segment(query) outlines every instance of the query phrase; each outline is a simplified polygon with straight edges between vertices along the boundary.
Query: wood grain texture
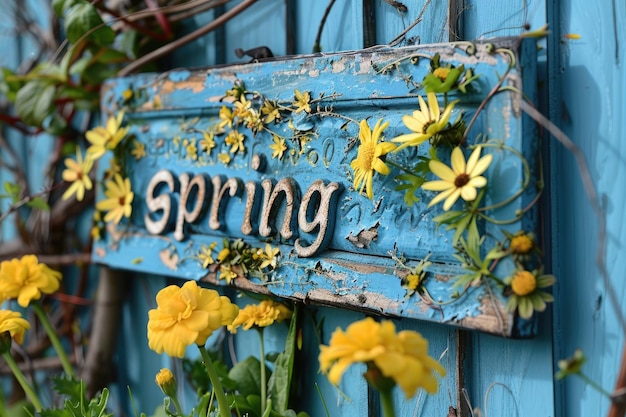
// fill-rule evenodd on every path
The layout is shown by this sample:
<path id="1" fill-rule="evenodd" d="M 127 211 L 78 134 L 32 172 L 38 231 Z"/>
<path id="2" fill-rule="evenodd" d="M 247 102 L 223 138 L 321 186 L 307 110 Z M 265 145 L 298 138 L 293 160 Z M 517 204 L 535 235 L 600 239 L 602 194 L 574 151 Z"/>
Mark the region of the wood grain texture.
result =
<path id="1" fill-rule="evenodd" d="M 624 281 L 626 237 L 624 214 L 626 207 L 626 195 L 623 184 L 626 178 L 626 122 L 625 115 L 624 28 L 626 11 L 624 3 L 607 1 L 602 4 L 571 0 L 561 2 L 558 17 L 560 24 L 554 29 L 559 41 L 564 33 L 578 33 L 582 38 L 577 41 L 563 41 L 554 55 L 555 89 L 561 92 L 555 118 L 562 128 L 583 151 L 606 213 L 607 242 L 604 255 L 613 293 L 618 304 L 617 309 L 623 317 L 626 297 L 626 286 Z M 589 377 L 610 393 L 614 388 L 619 370 L 619 363 L 625 339 L 611 297 L 610 290 L 603 281 L 595 263 L 598 241 L 598 222 L 583 191 L 577 167 L 571 155 L 555 144 L 553 165 L 558 166 L 560 174 L 553 177 L 555 213 L 552 224 L 557 228 L 553 236 L 555 251 L 555 269 L 562 278 L 557 293 L 555 338 L 557 359 L 571 356 L 575 348 L 582 348 L 588 360 L 582 369 Z M 558 384 L 560 416 L 607 415 L 609 400 L 578 378 L 572 377 Z"/>

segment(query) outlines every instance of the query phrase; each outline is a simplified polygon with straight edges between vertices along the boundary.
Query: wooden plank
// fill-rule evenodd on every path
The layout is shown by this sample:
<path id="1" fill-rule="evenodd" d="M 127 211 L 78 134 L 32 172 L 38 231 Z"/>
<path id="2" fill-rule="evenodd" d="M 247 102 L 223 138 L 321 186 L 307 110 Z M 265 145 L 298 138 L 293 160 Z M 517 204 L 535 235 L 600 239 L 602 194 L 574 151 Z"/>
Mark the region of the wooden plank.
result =
<path id="1" fill-rule="evenodd" d="M 127 162 L 136 196 L 131 221 L 116 227 L 109 225 L 106 239 L 94 245 L 94 259 L 115 267 L 224 284 L 224 273 L 214 266 L 204 268 L 197 254 L 214 243 L 218 254 L 226 237 L 231 245 L 238 239 L 260 250 L 269 242 L 281 252 L 277 268 L 263 276 L 241 276 L 233 281 L 234 286 L 292 299 L 393 316 L 414 318 L 511 336 L 531 336 L 535 330 L 534 322 L 518 321 L 504 309 L 506 298 L 499 290 L 486 286 L 454 288 L 455 277 L 467 272 L 455 256 L 451 233 L 431 220 L 442 212 L 440 207 L 426 207 L 430 197 L 421 190 L 420 201 L 408 208 L 403 202 L 403 193 L 395 191 L 394 173 L 375 182 L 373 201 L 353 191 L 350 163 L 357 155 L 358 120 L 369 119 L 370 127 L 380 118 L 391 123 L 384 136 L 392 138 L 406 132 L 401 117 L 416 109 L 419 82 L 430 70 L 430 58 L 439 53 L 443 62 L 470 67 L 481 76 L 475 94 L 451 93 L 449 99 L 461 99 L 457 107 L 472 115 L 489 92 L 501 80 L 512 87 L 532 86 L 534 48 L 525 48 L 518 58 L 530 65 L 525 72 L 520 65 L 510 69 L 512 54 L 496 52 L 492 44 L 443 44 L 416 48 L 376 49 L 338 54 L 320 55 L 192 71 L 179 70 L 159 75 L 144 75 L 111 81 L 104 89 L 103 102 L 107 114 L 124 110 L 132 139 L 146 145 L 147 157 Z M 489 214 L 506 222 L 521 213 L 537 195 L 532 186 L 517 199 L 518 184 L 532 181 L 516 151 L 532 160 L 537 144 L 523 140 L 525 126 L 517 105 L 518 94 L 504 93 L 490 99 L 469 134 L 470 139 L 486 133 L 515 151 L 506 153 L 492 141 L 494 163 L 489 171 L 497 180 L 485 195 L 485 204 L 498 206 L 501 201 L 512 200 Z M 243 84 L 257 107 L 262 96 L 286 106 L 294 102 L 294 91 L 309 92 L 315 101 L 310 116 L 292 111 L 279 123 L 255 135 L 246 130 L 246 152 L 224 165 L 216 154 L 229 148 L 218 134 L 218 149 L 211 154 L 198 152 L 203 135 L 215 128 L 226 91 Z M 503 239 L 503 231 L 533 230 L 537 218 L 532 209 L 525 217 L 504 226 L 492 222 L 480 225 L 488 249 Z M 426 268 L 425 295 L 412 294 L 402 287 L 402 278 L 426 258 L 433 263 Z M 272 156 L 273 132 L 291 139 L 283 160 Z M 395 163 L 406 164 L 429 152 L 427 144 L 416 151 L 394 154 Z M 501 259 L 495 271 L 505 278 L 513 269 L 512 259 Z M 134 99 L 128 103 L 122 93 L 132 89 Z"/>

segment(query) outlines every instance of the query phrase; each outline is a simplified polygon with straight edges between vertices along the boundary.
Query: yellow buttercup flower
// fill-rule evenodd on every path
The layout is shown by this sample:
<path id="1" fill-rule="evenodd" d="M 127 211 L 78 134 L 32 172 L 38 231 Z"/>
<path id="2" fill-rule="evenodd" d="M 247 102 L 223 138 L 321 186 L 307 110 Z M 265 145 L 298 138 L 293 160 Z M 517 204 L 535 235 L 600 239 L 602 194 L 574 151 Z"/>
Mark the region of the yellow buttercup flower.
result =
<path id="1" fill-rule="evenodd" d="M 551 286 L 557 281 L 553 275 L 539 275 L 538 271 L 517 270 L 509 277 L 504 282 L 509 285 L 511 293 L 506 307 L 509 312 L 518 312 L 520 317 L 524 319 L 528 319 L 533 315 L 534 311 L 544 311 L 546 307 L 546 302 L 553 302 L 553 296 L 546 292 L 540 290 Z"/>
<path id="2" fill-rule="evenodd" d="M 443 207 L 445 211 L 449 210 L 459 197 L 466 201 L 474 201 L 477 195 L 477 188 L 484 187 L 487 183 L 487 179 L 480 175 L 486 171 L 492 160 L 491 153 L 481 158 L 480 159 L 481 147 L 477 146 L 466 162 L 460 147 L 455 147 L 452 152 L 451 159 L 451 168 L 439 161 L 433 160 L 429 161 L 429 167 L 432 173 L 438 176 L 442 180 L 431 181 L 427 182 L 422 185 L 423 189 L 431 191 L 441 191 L 436 197 L 431 200 L 429 207 L 445 199 Z"/>
<path id="3" fill-rule="evenodd" d="M 99 126 L 86 132 L 85 136 L 87 140 L 92 145 L 86 150 L 92 159 L 96 160 L 106 153 L 106 151 L 115 149 L 116 147 L 126 135 L 130 127 L 121 127 L 122 121 L 124 117 L 124 112 L 119 112 L 117 117 L 110 116 L 105 127 Z"/>
<path id="4" fill-rule="evenodd" d="M 99 202 L 96 205 L 97 210 L 107 212 L 104 218 L 105 223 L 111 221 L 117 225 L 123 217 L 130 217 L 132 210 L 132 206 L 131 205 L 135 194 L 131 190 L 130 180 L 127 178 L 122 178 L 120 174 L 116 174 L 113 180 L 106 181 L 105 186 L 106 187 L 105 192 L 106 199 Z"/>
<path id="5" fill-rule="evenodd" d="M 420 110 L 414 111 L 412 115 L 403 115 L 402 120 L 406 127 L 413 132 L 395 137 L 391 141 L 402 143 L 396 150 L 396 152 L 408 146 L 417 146 L 441 131 L 447 126 L 453 109 L 457 101 L 450 102 L 441 113 L 437 98 L 435 93 L 429 92 L 427 94 L 428 106 L 421 96 L 418 96 L 420 106 Z"/>
<path id="6" fill-rule="evenodd" d="M 243 326 L 243 330 L 248 330 L 253 327 L 266 327 L 271 325 L 276 322 L 280 322 L 291 318 L 292 311 L 283 304 L 270 300 L 264 300 L 257 304 L 250 304 L 240 310 L 232 325 L 228 326 L 228 330 L 232 333 L 236 333 L 238 327 Z"/>
<path id="7" fill-rule="evenodd" d="M 66 190 L 62 196 L 62 200 L 66 200 L 75 194 L 78 201 L 82 201 L 86 190 L 91 190 L 93 186 L 89 173 L 93 166 L 93 160 L 87 155 L 84 160 L 78 146 L 76 152 L 76 160 L 69 158 L 64 159 L 66 168 L 62 173 L 63 180 L 71 183 L 70 187 Z"/>
<path id="8" fill-rule="evenodd" d="M 19 344 L 23 344 L 24 335 L 26 330 L 30 329 L 30 325 L 26 319 L 22 318 L 20 313 L 9 310 L 0 310 L 0 334 L 7 332 L 9 332 L 11 337 Z"/>
<path id="9" fill-rule="evenodd" d="M 202 267 L 206 269 L 211 264 L 215 263 L 215 261 L 212 254 L 216 244 L 215 242 L 208 246 L 204 244 L 201 245 L 201 249 L 197 256 L 199 261 L 202 262 Z"/>
<path id="10" fill-rule="evenodd" d="M 26 255 L 19 259 L 15 258 L 7 261 L 0 262 L 0 298 L 2 301 L 10 299 L 17 299 L 18 304 L 22 307 L 27 307 L 32 300 L 36 300 L 40 298 L 42 294 L 49 294 L 53 293 L 59 289 L 59 282 L 62 276 L 60 272 L 53 270 L 43 263 L 40 263 L 35 255 Z"/>
<path id="11" fill-rule="evenodd" d="M 390 170 L 381 157 L 395 149 L 396 145 L 388 142 L 384 142 L 383 131 L 389 124 L 388 121 L 381 125 L 383 119 L 379 119 L 372 131 L 369 126 L 366 120 L 361 120 L 359 134 L 360 144 L 358 148 L 357 158 L 352 161 L 350 165 L 354 172 L 354 188 L 359 190 L 361 194 L 365 187 L 368 198 L 373 199 L 373 176 L 375 171 L 383 175 L 389 174 Z"/>
<path id="12" fill-rule="evenodd" d="M 219 274 L 220 279 L 223 279 L 228 283 L 226 284 L 230 284 L 232 280 L 238 277 L 238 274 L 234 271 L 232 270 L 232 266 L 229 264 L 221 264 L 220 267 L 220 276 Z"/>
<path id="13" fill-rule="evenodd" d="M 400 386 L 407 398 L 411 398 L 419 387 L 423 388 L 430 393 L 436 392 L 438 388 L 438 382 L 434 374 L 435 371 L 443 376 L 445 371 L 441 364 L 427 354 L 428 346 L 428 341 L 415 331 L 404 330 L 396 334 L 394 322 L 386 320 L 379 323 L 369 317 L 363 320 L 352 323 L 345 332 L 338 328 L 332 335 L 328 346 L 320 346 L 319 360 L 321 371 L 326 374 L 331 384 L 338 385 L 345 370 L 354 363 L 361 362 L 377 369 L 383 376 L 391 379 Z"/>
<path id="14" fill-rule="evenodd" d="M 311 113 L 310 100 L 310 94 L 307 90 L 303 93 L 298 90 L 295 90 L 295 100 L 292 104 L 296 107 L 295 114 L 299 113 L 303 111 L 307 113 Z"/>
<path id="15" fill-rule="evenodd" d="M 228 297 L 220 296 L 217 291 L 199 287 L 195 281 L 188 281 L 181 287 L 171 285 L 164 288 L 156 295 L 157 308 L 148 312 L 149 318 L 147 329 L 147 335 L 150 349 L 158 353 L 164 352 L 170 356 L 180 358 L 184 357 L 186 347 L 192 344 L 203 346 L 210 335 L 221 327 L 231 324 L 239 311 L 238 307 L 230 301 Z"/>
<path id="16" fill-rule="evenodd" d="M 218 126 L 221 130 L 225 127 L 227 127 L 232 128 L 235 116 L 229 107 L 225 106 L 222 106 L 219 112 L 220 123 L 219 121 Z"/>
<path id="17" fill-rule="evenodd" d="M 277 136 L 278 135 L 274 135 L 273 138 L 273 143 L 269 145 L 270 149 L 272 149 L 272 158 L 276 158 L 277 159 L 282 160 L 284 153 L 287 149 L 287 147 L 285 143 L 285 139 Z"/>

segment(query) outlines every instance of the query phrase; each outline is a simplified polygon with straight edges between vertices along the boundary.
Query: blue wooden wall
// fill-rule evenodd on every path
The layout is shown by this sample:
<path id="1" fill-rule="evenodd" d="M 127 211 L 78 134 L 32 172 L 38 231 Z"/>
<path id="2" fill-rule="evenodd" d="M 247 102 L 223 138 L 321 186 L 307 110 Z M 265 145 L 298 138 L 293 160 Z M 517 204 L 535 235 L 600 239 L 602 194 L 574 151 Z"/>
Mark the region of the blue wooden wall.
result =
<path id="1" fill-rule="evenodd" d="M 614 388 L 624 341 L 624 332 L 611 299 L 611 290 L 621 314 L 625 314 L 626 221 L 626 166 L 625 45 L 626 7 L 623 0 L 586 1 L 582 0 L 467 0 L 459 7 L 459 29 L 452 34 L 462 39 L 518 34 L 526 23 L 535 29 L 548 21 L 551 33 L 540 54 L 541 108 L 583 151 L 606 213 L 607 229 L 605 259 L 612 290 L 603 280 L 595 260 L 598 241 L 599 222 L 584 191 L 578 166 L 571 153 L 545 134 L 544 144 L 549 151 L 550 180 L 545 215 L 546 242 L 552 253 L 552 269 L 558 278 L 553 311 L 543 315 L 539 336 L 532 340 L 511 340 L 478 333 L 461 333 L 453 328 L 407 320 L 397 323 L 400 327 L 418 330 L 431 341 L 430 355 L 441 356 L 445 367 L 453 371 L 457 355 L 461 355 L 469 403 L 491 416 L 587 416 L 606 415 L 610 402 L 580 379 L 553 380 L 557 360 L 572 354 L 580 346 L 589 359 L 583 370 L 609 392 Z M 291 32 L 295 53 L 309 53 L 327 1 L 293 1 L 288 9 L 283 0 L 262 0 L 233 20 L 223 29 L 179 50 L 170 64 L 175 67 L 208 65 L 239 61 L 232 51 L 267 45 L 279 56 L 288 52 L 287 31 Z M 150 414 L 163 399 L 152 380 L 161 366 L 180 367 L 148 350 L 145 332 L 148 309 L 154 307 L 154 294 L 170 281 L 157 276 L 135 276 L 125 310 L 123 332 L 118 360 L 120 381 L 115 397 L 126 397 L 126 383 L 132 388 L 137 408 Z M 308 387 L 314 381 L 319 382 L 332 416 L 367 416 L 367 388 L 359 376 L 363 369 L 352 367 L 340 388 L 351 400 L 346 402 L 317 372 L 317 346 L 311 333 L 305 335 L 308 360 L 303 366 Z M 364 39 L 362 1 L 337 0 L 320 40 L 324 52 L 362 48 Z M 401 15 L 383 0 L 374 0 L 376 42 L 389 42 L 418 16 L 425 2 L 421 0 L 405 0 L 410 12 Z M 444 416 L 450 405 L 457 406 L 455 372 L 449 372 L 436 396 L 422 396 L 401 406 L 401 416 Z M 421 21 L 407 36 L 422 43 L 446 42 L 449 38 L 446 1 L 431 1 Z M 359 313 L 312 307 L 306 314 L 315 314 L 318 320 L 323 317 L 326 337 L 338 326 L 344 327 L 363 316 Z M 9 30 L 0 32 L 0 44 L 10 46 L 2 64 L 15 65 L 29 52 L 15 42 Z M 255 336 L 243 333 L 235 339 L 237 355 L 242 358 L 257 351 Z M 303 406 L 315 417 L 324 415 L 317 392 L 310 390 L 303 395 Z M 277 329 L 270 336 L 270 346 L 279 348 L 284 329 Z M 31 152 L 32 145 L 24 144 L 23 152 L 28 162 L 46 158 Z M 210 13 L 194 19 L 199 26 L 213 17 Z M 581 40 L 564 40 L 565 33 L 580 33 Z M 284 18 L 289 8 L 294 7 L 291 24 Z M 1 25 L 11 28 L 11 22 L 4 18 Z"/>

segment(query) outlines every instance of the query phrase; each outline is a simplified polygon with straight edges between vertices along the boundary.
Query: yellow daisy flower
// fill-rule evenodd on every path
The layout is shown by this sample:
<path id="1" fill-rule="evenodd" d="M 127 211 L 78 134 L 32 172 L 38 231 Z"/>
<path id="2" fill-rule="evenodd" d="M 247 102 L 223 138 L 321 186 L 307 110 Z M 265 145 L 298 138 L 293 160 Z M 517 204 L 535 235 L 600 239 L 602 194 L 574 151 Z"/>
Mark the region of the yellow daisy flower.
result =
<path id="1" fill-rule="evenodd" d="M 449 210 L 459 197 L 466 201 L 473 201 L 477 195 L 477 188 L 484 187 L 487 183 L 487 179 L 480 175 L 486 171 L 492 160 L 491 153 L 481 158 L 480 159 L 481 147 L 477 146 L 466 162 L 460 147 L 455 147 L 452 152 L 451 159 L 451 168 L 439 161 L 433 160 L 429 161 L 429 167 L 432 173 L 442 179 L 440 180 L 426 182 L 422 186 L 423 189 L 431 191 L 442 191 L 430 201 L 429 207 L 445 199 L 443 207 L 445 211 Z"/>
<path id="2" fill-rule="evenodd" d="M 360 144 L 358 148 L 357 158 L 352 161 L 350 165 L 354 172 L 354 186 L 361 194 L 365 187 L 368 198 L 373 199 L 373 176 L 375 171 L 383 175 L 389 174 L 390 170 L 381 158 L 383 156 L 395 149 L 396 145 L 388 142 L 384 142 L 384 137 L 381 136 L 383 131 L 389 124 L 388 121 L 381 125 L 382 119 L 378 120 L 373 130 L 370 130 L 369 125 L 365 119 L 360 122 L 360 129 L 359 134 Z"/>
<path id="3" fill-rule="evenodd" d="M 123 217 L 130 217 L 132 210 L 131 204 L 135 195 L 131 190 L 130 180 L 128 178 L 124 178 L 120 175 L 116 174 L 113 180 L 110 180 L 105 183 L 105 193 L 106 199 L 101 201 L 96 204 L 96 209 L 107 213 L 104 218 L 105 222 L 113 221 L 113 223 L 118 224 Z"/>
<path id="4" fill-rule="evenodd" d="M 272 149 L 272 158 L 276 158 L 277 159 L 282 160 L 284 153 L 287 149 L 286 142 L 285 144 L 285 139 L 277 136 L 278 135 L 274 135 L 273 138 L 273 143 L 269 145 L 270 149 Z"/>
<path id="5" fill-rule="evenodd" d="M 311 113 L 310 100 L 310 93 L 306 90 L 303 94 L 299 90 L 295 90 L 295 100 L 292 104 L 296 107 L 295 114 L 299 113 L 303 111 L 307 113 Z"/>
<path id="6" fill-rule="evenodd" d="M 66 200 L 75 194 L 78 201 L 82 201 L 86 190 L 91 190 L 93 186 L 89 173 L 91 170 L 94 161 L 87 154 L 84 160 L 78 146 L 76 149 L 76 160 L 68 158 L 64 160 L 66 168 L 62 173 L 63 180 L 71 183 L 70 187 L 66 190 L 62 196 L 62 200 Z"/>
<path id="7" fill-rule="evenodd" d="M 119 112 L 117 117 L 110 116 L 105 127 L 99 126 L 86 132 L 85 136 L 87 140 L 91 145 L 87 150 L 87 152 L 94 161 L 104 155 L 107 150 L 113 150 L 127 134 L 129 127 L 121 127 L 122 121 L 124 117 L 124 112 Z"/>
<path id="8" fill-rule="evenodd" d="M 449 103 L 445 108 L 443 113 L 441 113 L 437 98 L 435 93 L 427 93 L 428 106 L 421 96 L 418 96 L 420 106 L 420 110 L 414 111 L 412 115 L 403 115 L 402 120 L 406 127 L 414 133 L 397 136 L 391 141 L 402 143 L 396 150 L 397 151 L 409 146 L 417 146 L 430 138 L 437 133 L 444 129 L 447 125 L 455 105 L 456 101 Z"/>

